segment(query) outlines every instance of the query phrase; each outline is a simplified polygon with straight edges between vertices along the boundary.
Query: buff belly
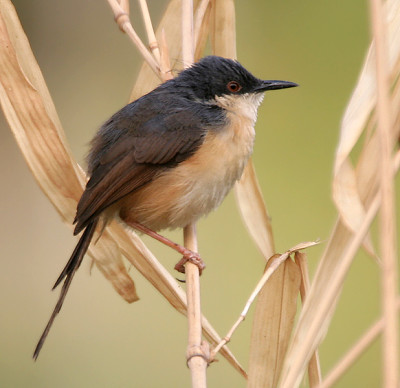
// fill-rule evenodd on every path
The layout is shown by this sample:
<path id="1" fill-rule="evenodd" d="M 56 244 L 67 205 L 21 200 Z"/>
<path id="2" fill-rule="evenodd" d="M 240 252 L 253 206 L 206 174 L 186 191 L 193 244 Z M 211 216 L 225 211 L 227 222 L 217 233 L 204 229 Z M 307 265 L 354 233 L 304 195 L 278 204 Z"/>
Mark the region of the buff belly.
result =
<path id="1" fill-rule="evenodd" d="M 219 206 L 236 181 L 239 180 L 252 152 L 255 137 L 254 126 L 256 115 L 256 108 L 254 115 L 239 115 L 237 109 L 228 111 L 226 128 L 208 131 L 203 143 L 195 154 L 175 167 L 167 170 L 141 189 L 129 195 L 121 201 L 120 216 L 122 220 L 138 222 L 156 231 L 162 229 L 183 227 L 197 220 Z"/>

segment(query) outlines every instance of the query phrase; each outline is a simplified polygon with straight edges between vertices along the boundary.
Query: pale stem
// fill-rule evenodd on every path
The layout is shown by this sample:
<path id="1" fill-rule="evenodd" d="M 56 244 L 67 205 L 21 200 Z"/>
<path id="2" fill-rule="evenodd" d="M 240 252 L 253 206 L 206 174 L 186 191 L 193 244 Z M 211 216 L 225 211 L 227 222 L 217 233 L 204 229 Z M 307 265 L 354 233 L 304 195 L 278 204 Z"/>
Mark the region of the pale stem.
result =
<path id="1" fill-rule="evenodd" d="M 193 388 L 203 388 L 207 387 L 206 374 L 209 358 L 209 351 L 207 343 L 202 342 L 202 337 L 200 293 L 200 283 L 199 268 L 188 261 L 185 266 L 186 278 L 187 307 L 188 327 L 188 336 L 187 359 L 191 374 Z M 182 0 L 182 57 L 185 68 L 191 66 L 194 60 L 193 33 L 193 2 L 190 0 Z M 195 252 L 198 250 L 195 224 L 190 224 L 184 228 L 184 245 L 189 249 Z"/>
<path id="2" fill-rule="evenodd" d="M 300 268 L 301 276 L 300 292 L 301 298 L 303 305 L 308 293 L 310 288 L 310 284 L 308 268 L 307 259 L 306 253 L 299 252 L 295 252 L 295 261 Z M 321 371 L 318 350 L 316 349 L 308 364 L 308 370 L 309 382 L 310 388 L 318 387 L 321 382 Z"/>
<path id="3" fill-rule="evenodd" d="M 143 19 L 145 26 L 149 44 L 149 46 L 152 52 L 158 63 L 160 63 L 160 52 L 159 47 L 154 31 L 150 15 L 148 8 L 147 1 L 145 0 L 139 0 L 139 3 L 141 8 Z"/>
<path id="4" fill-rule="evenodd" d="M 160 41 L 159 45 L 160 53 L 160 66 L 161 74 L 163 81 L 165 81 L 173 78 L 170 61 L 170 57 L 167 44 L 165 30 L 163 29 L 162 28 Z"/>
<path id="5" fill-rule="evenodd" d="M 398 290 L 397 254 L 396 238 L 395 203 L 394 177 L 392 173 L 392 160 L 393 144 L 391 140 L 391 133 L 393 126 L 390 98 L 389 70 L 385 16 L 382 0 L 370 0 L 372 27 L 375 44 L 377 96 L 377 124 L 379 136 L 381 161 L 380 166 L 380 182 L 381 204 L 379 222 L 379 234 L 382 264 L 381 279 L 381 301 L 383 308 L 384 325 L 382 342 L 383 346 L 382 360 L 383 370 L 383 387 L 398 387 L 399 379 L 399 352 L 398 348 L 399 334 L 398 314 L 396 307 L 396 301 Z"/>
<path id="6" fill-rule="evenodd" d="M 318 388 L 328 388 L 334 385 L 337 381 L 354 363 L 365 351 L 372 343 L 378 336 L 382 331 L 384 327 L 384 318 L 382 317 L 371 326 L 364 334 L 351 348 L 330 371 Z M 396 304 L 397 312 L 400 308 L 400 298 L 397 298 L 397 306 Z"/>
<path id="7" fill-rule="evenodd" d="M 130 21 L 127 13 L 121 5 L 115 0 L 107 0 L 114 14 L 115 20 L 122 31 L 126 33 L 142 55 L 144 59 L 148 64 L 155 74 L 161 79 L 159 65 L 143 43 L 133 28 Z"/>
<path id="8" fill-rule="evenodd" d="M 193 24 L 193 2 L 190 0 L 182 0 L 182 56 L 184 67 L 184 69 L 192 65 L 194 61 L 194 47 Z"/>
<path id="9" fill-rule="evenodd" d="M 118 2 L 123 10 L 129 15 L 130 11 L 129 4 L 129 0 L 118 0 Z"/>

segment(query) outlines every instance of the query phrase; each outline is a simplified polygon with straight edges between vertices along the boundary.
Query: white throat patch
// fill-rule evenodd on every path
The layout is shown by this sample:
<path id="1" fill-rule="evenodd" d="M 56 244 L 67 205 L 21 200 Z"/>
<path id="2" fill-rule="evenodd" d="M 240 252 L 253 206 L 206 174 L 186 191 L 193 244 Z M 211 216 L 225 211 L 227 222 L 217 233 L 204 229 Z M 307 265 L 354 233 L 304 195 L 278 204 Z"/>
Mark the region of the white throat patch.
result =
<path id="1" fill-rule="evenodd" d="M 242 116 L 249 118 L 254 124 L 257 118 L 257 111 L 264 97 L 264 93 L 245 93 L 247 94 L 215 96 L 215 100 L 216 104 L 229 112 Z"/>

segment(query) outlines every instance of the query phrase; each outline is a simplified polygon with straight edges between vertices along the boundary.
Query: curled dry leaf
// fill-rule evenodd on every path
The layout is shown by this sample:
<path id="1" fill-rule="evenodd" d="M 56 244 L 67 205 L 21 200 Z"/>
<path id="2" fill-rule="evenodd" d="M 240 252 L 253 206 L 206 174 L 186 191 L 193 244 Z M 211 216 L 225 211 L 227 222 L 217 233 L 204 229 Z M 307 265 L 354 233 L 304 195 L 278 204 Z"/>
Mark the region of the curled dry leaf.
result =
<path id="1" fill-rule="evenodd" d="M 75 214 L 76 205 L 82 192 L 82 183 L 85 179 L 79 168 L 73 160 L 70 152 L 65 145 L 63 132 L 53 103 L 41 73 L 19 21 L 14 8 L 8 0 L 1 0 L 0 5 L 1 9 L 0 30 L 1 37 L 0 54 L 0 80 L 1 86 L 0 97 L 2 108 L 20 148 L 35 178 L 64 221 L 71 224 Z M 101 271 L 112 283 L 117 292 L 128 301 L 132 302 L 138 299 L 133 282 L 127 273 L 118 249 L 106 234 L 102 241 L 90 248 L 90 254 L 95 260 Z"/>
<path id="2" fill-rule="evenodd" d="M 272 388 L 277 386 L 283 362 L 289 342 L 297 309 L 297 301 L 301 278 L 299 268 L 293 261 L 289 259 L 284 262 L 274 273 L 262 289 L 258 297 L 256 309 L 253 324 L 250 346 L 250 352 L 247 388 Z M 266 269 L 272 261 L 273 260 L 269 260 Z"/>
<path id="3" fill-rule="evenodd" d="M 244 171 L 240 180 L 235 187 L 235 193 L 238 206 L 244 222 L 261 253 L 266 258 L 271 257 L 275 251 L 274 246 L 272 227 L 269 216 L 267 212 L 252 161 L 250 160 Z"/>
<path id="4" fill-rule="evenodd" d="M 299 385 L 302 378 L 309 359 L 324 337 L 336 307 L 346 275 L 359 246 L 367 234 L 369 226 L 376 213 L 380 203 L 378 192 L 379 182 L 379 141 L 378 134 L 374 131 L 364 144 L 355 171 L 349 172 L 352 166 L 346 165 L 347 177 L 336 177 L 344 172 L 343 166 L 348 163 L 348 155 L 359 135 L 363 129 L 376 101 L 371 90 L 375 91 L 375 85 L 371 85 L 370 65 L 366 64 L 356 87 L 355 97 L 363 90 L 374 99 L 371 107 L 371 99 L 365 99 L 361 96 L 352 98 L 347 112 L 351 112 L 355 119 L 348 121 L 344 121 L 352 134 L 342 131 L 335 167 L 334 185 L 339 181 L 346 182 L 351 188 L 347 204 L 351 201 L 358 201 L 365 210 L 365 216 L 360 220 L 346 220 L 346 210 L 342 206 L 340 216 L 331 235 L 318 267 L 309 293 L 296 326 L 282 374 L 281 387 L 295 387 Z M 396 1 L 391 0 L 386 3 L 388 14 L 391 67 L 391 79 L 396 80 L 400 74 L 399 58 L 400 50 L 400 44 L 391 44 L 400 40 L 400 4 Z M 400 104 L 397 103 L 399 88 L 397 83 L 393 91 L 392 111 L 395 123 L 399 124 L 400 116 Z M 393 141 L 398 138 L 400 129 L 398 125 L 394 125 L 392 135 Z M 355 180 L 359 198 L 354 197 L 354 182 L 349 184 L 349 180 Z M 371 62 L 371 54 L 366 60 Z M 342 196 L 346 189 L 341 188 Z M 360 226 L 353 231 L 356 225 Z"/>
<path id="5" fill-rule="evenodd" d="M 344 114 L 342 121 L 338 146 L 336 151 L 333 186 L 333 198 L 345 224 L 354 232 L 359 228 L 365 216 L 365 202 L 361 192 L 365 188 L 359 188 L 359 181 L 350 160 L 350 154 L 367 125 L 368 121 L 375 118 L 372 113 L 376 103 L 375 58 L 375 46 L 373 41 L 370 47 L 368 54 L 356 87 Z M 386 2 L 389 51 L 390 55 L 389 62 L 392 83 L 396 82 L 400 57 L 400 3 L 394 0 Z M 369 169 L 376 171 L 379 165 L 368 153 Z M 371 244 L 367 242 L 367 249 L 372 250 Z"/>

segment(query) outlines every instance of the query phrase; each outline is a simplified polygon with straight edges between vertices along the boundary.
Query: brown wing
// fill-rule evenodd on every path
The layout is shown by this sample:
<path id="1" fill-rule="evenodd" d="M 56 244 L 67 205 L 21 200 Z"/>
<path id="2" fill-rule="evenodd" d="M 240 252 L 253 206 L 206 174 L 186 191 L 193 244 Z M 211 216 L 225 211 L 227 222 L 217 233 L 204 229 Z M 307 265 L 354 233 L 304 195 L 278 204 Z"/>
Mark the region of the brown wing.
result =
<path id="1" fill-rule="evenodd" d="M 159 114 L 146 121 L 141 127 L 132 129 L 132 121 L 127 122 L 126 118 L 118 120 L 115 116 L 101 128 L 93 143 L 91 170 L 91 177 L 81 198 L 77 209 L 75 234 L 79 233 L 84 228 L 105 209 L 128 194 L 138 189 L 149 182 L 166 169 L 171 168 L 191 155 L 199 147 L 203 140 L 204 133 L 194 115 L 188 114 L 187 111 L 182 110 L 168 115 Z"/>

